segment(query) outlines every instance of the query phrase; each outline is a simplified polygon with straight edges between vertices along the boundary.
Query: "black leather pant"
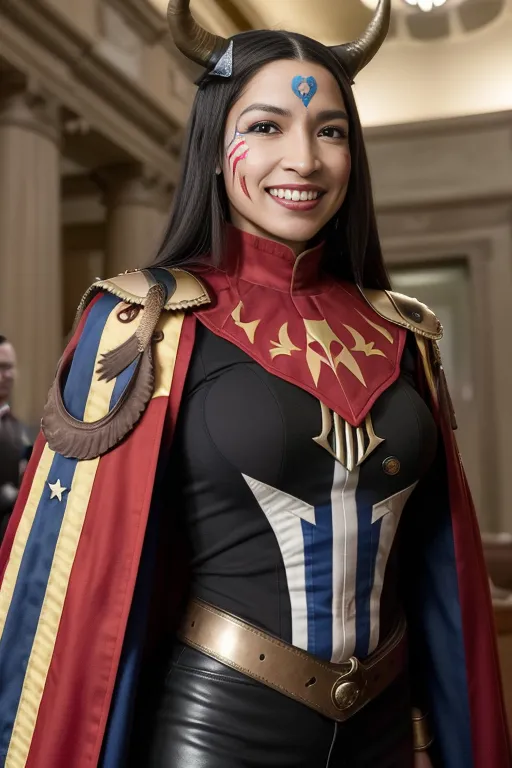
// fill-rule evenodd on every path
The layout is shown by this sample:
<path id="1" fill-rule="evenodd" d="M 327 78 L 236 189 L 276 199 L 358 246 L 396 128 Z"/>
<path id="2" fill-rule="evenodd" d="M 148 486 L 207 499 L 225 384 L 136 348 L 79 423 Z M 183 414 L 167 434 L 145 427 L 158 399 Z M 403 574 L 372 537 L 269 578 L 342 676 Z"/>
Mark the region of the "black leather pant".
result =
<path id="1" fill-rule="evenodd" d="M 343 724 L 337 724 L 305 706 L 178 642 L 164 682 L 138 710 L 144 709 L 148 727 L 144 736 L 135 722 L 133 745 L 139 746 L 137 759 L 132 753 L 132 765 L 147 768 L 412 768 L 413 760 L 410 699 L 408 681 L 405 675 L 396 681 L 380 696 Z"/>

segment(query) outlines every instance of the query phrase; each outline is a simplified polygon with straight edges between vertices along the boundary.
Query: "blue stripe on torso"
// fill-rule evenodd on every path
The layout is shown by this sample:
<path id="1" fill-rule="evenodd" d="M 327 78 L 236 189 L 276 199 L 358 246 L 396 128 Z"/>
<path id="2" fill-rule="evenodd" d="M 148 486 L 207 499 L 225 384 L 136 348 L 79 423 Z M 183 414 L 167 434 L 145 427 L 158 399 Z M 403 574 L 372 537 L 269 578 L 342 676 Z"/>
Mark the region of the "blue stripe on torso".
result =
<path id="1" fill-rule="evenodd" d="M 333 590 L 333 537 L 332 508 L 329 504 L 315 508 L 315 526 L 302 519 L 302 526 L 304 545 L 306 596 L 308 615 L 308 652 L 325 659 L 330 659 L 332 655 L 333 639 L 333 617 L 332 612 Z"/>

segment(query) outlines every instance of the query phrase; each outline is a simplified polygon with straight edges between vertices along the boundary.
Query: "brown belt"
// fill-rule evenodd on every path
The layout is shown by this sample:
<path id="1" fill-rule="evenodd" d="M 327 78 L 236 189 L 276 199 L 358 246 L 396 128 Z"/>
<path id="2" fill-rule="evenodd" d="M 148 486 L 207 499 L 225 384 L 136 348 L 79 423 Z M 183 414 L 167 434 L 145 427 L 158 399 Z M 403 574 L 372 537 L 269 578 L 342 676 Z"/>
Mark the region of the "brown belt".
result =
<path id="1" fill-rule="evenodd" d="M 221 662 L 314 709 L 329 718 L 339 722 L 345 721 L 382 692 L 406 668 L 407 658 L 406 625 L 403 619 L 378 649 L 362 662 L 353 657 L 339 665 L 325 662 L 274 637 L 234 616 L 199 600 L 192 600 L 188 606 L 178 636 L 184 642 Z"/>

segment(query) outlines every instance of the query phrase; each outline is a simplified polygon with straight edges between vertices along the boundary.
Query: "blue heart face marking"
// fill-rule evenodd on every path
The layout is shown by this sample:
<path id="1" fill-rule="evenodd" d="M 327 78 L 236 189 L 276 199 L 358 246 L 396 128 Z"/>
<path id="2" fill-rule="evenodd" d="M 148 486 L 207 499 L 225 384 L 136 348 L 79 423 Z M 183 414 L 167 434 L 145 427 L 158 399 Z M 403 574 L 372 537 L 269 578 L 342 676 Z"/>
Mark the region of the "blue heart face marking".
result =
<path id="1" fill-rule="evenodd" d="M 306 108 L 307 108 L 310 102 L 316 93 L 318 88 L 317 83 L 314 77 L 310 76 L 306 78 L 302 76 L 294 76 L 291 86 L 294 93 L 303 103 Z"/>

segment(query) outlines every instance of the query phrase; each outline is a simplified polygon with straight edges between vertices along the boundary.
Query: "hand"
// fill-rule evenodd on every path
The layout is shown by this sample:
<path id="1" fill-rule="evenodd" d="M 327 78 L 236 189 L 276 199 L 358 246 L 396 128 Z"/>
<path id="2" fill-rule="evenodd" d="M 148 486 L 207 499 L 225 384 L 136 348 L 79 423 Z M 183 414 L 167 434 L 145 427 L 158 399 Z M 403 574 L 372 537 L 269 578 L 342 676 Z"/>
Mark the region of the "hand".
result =
<path id="1" fill-rule="evenodd" d="M 414 768 L 433 768 L 432 763 L 428 755 L 428 751 L 418 751 L 413 754 L 415 755 Z"/>

